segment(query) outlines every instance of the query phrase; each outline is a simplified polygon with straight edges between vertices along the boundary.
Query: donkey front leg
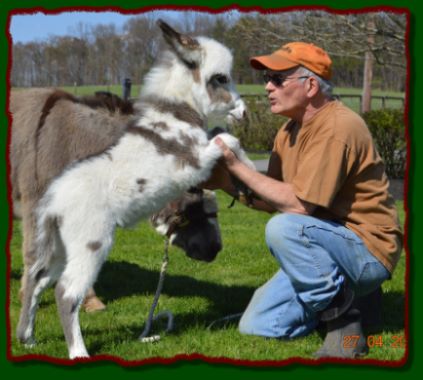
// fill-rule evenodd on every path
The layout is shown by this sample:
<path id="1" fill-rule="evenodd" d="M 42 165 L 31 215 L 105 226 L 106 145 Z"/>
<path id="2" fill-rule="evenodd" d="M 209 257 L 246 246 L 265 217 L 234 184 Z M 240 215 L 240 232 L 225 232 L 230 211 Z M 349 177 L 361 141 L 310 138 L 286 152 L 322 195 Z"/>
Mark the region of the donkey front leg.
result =
<path id="1" fill-rule="evenodd" d="M 79 310 L 83 297 L 83 291 L 80 295 L 70 296 L 66 296 L 66 291 L 67 281 L 63 280 L 56 285 L 55 292 L 56 301 L 59 312 L 60 318 L 69 352 L 69 358 L 72 359 L 79 357 L 90 357 L 87 351 L 83 340 L 79 322 Z"/>
<path id="2" fill-rule="evenodd" d="M 238 159 L 240 160 L 249 167 L 254 170 L 256 170 L 255 166 L 251 160 L 250 160 L 245 152 L 242 148 L 240 144 L 240 141 L 235 137 L 227 133 L 223 133 L 216 136 L 211 140 L 210 145 L 216 146 L 215 140 L 218 138 L 222 140 L 228 147 L 230 149 L 234 152 Z M 222 152 L 219 147 L 220 153 L 221 154 L 223 153 Z"/>

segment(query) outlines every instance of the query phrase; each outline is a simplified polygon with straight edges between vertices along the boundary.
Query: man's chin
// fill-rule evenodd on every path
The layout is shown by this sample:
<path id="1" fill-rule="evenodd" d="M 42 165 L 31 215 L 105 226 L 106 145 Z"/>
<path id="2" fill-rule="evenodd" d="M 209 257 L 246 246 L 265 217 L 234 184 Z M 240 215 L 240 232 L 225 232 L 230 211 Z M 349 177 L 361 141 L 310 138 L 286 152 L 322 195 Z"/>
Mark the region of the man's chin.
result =
<path id="1" fill-rule="evenodd" d="M 282 114 L 280 113 L 284 111 L 283 110 L 280 106 L 276 105 L 272 105 L 270 106 L 270 110 L 273 114 L 277 115 L 275 114 Z"/>

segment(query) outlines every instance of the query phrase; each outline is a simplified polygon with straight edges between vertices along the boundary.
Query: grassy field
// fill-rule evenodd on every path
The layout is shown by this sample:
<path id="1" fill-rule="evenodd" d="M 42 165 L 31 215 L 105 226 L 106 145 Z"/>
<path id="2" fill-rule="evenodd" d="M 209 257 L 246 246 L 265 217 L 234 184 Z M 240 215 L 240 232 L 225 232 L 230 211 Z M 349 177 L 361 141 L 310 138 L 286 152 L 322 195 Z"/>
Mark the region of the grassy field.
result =
<path id="1" fill-rule="evenodd" d="M 61 87 L 64 89 L 76 95 L 84 95 L 91 94 L 98 90 L 109 91 L 121 95 L 122 93 L 122 88 L 118 85 L 113 85 L 109 86 L 106 85 L 102 86 L 93 86 L 71 87 Z M 342 102 L 357 112 L 359 112 L 360 106 L 359 99 L 355 97 L 351 98 L 348 95 L 360 95 L 363 90 L 356 88 L 334 88 L 334 94 L 338 94 L 347 95 L 347 96 L 341 98 Z M 237 88 L 238 92 L 242 95 L 261 94 L 265 95 L 266 93 L 263 85 L 238 85 Z M 404 94 L 399 92 L 385 91 L 374 89 L 371 95 L 375 96 L 404 97 Z M 386 108 L 400 108 L 403 106 L 403 102 L 399 100 L 388 99 L 386 102 Z M 141 85 L 132 85 L 131 97 L 137 97 L 140 91 Z M 377 109 L 382 108 L 382 103 L 380 99 L 373 98 L 372 103 L 372 109 Z"/>
<path id="2" fill-rule="evenodd" d="M 176 248 L 171 248 L 169 268 L 157 311 L 171 310 L 175 318 L 175 329 L 156 343 L 141 343 L 136 339 L 142 331 L 156 289 L 163 250 L 163 240 L 145 221 L 132 230 L 118 230 L 114 248 L 99 277 L 96 287 L 98 294 L 107 305 L 107 311 L 91 314 L 81 312 L 81 326 L 89 352 L 93 355 L 110 354 L 132 362 L 154 358 L 170 358 L 180 354 L 199 354 L 215 359 L 222 358 L 279 361 L 295 357 L 312 359 L 312 355 L 322 343 L 322 336 L 317 331 L 306 337 L 290 341 L 271 340 L 239 334 L 236 323 L 218 324 L 212 329 L 208 329 L 209 325 L 218 318 L 243 311 L 255 289 L 271 277 L 278 268 L 264 244 L 264 227 L 270 216 L 237 204 L 231 209 L 226 208 L 232 200 L 225 194 L 218 192 L 220 209 L 219 218 L 222 231 L 224 248 L 213 263 L 204 263 L 191 260 Z M 54 300 L 53 289 L 48 290 L 44 295 L 37 315 L 36 330 L 37 345 L 31 349 L 25 348 L 17 342 L 14 335 L 20 305 L 18 300 L 19 280 L 22 272 L 21 259 L 21 222 L 15 222 L 10 247 L 11 260 L 10 289 L 11 350 L 13 355 L 42 354 L 57 358 L 67 358 L 67 351 Z M 384 327 L 371 332 L 383 344 L 372 347 L 367 359 L 399 361 L 403 356 L 405 347 L 392 345 L 399 339 L 404 339 L 405 271 L 405 259 L 403 255 L 391 281 L 383 285 L 384 298 L 383 307 Z M 397 202 L 400 216 L 404 222 L 403 202 Z M 155 331 L 159 332 L 164 327 L 159 325 Z"/>
<path id="3" fill-rule="evenodd" d="M 270 157 L 270 152 L 266 152 L 260 153 L 249 152 L 248 155 L 248 157 L 252 160 L 268 160 Z"/>

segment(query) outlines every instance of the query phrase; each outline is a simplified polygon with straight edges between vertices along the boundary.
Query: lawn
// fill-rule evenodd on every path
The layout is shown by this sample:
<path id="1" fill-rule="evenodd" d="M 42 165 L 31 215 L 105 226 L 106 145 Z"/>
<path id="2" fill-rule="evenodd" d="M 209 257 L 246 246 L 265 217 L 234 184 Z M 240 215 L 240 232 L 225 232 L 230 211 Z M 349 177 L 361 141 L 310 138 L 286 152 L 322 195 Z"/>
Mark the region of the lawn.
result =
<path id="1" fill-rule="evenodd" d="M 107 305 L 107 311 L 90 314 L 81 311 L 81 324 L 88 350 L 93 355 L 109 354 L 130 361 L 137 361 L 154 358 L 170 358 L 180 354 L 199 354 L 218 360 L 222 358 L 279 361 L 295 357 L 310 359 L 322 343 L 322 336 L 317 331 L 306 337 L 290 341 L 271 340 L 238 334 L 236 322 L 215 325 L 211 330 L 207 328 L 214 320 L 230 314 L 242 312 L 256 288 L 270 278 L 277 268 L 264 243 L 264 228 L 269 215 L 251 210 L 239 204 L 228 210 L 231 199 L 225 194 L 218 192 L 220 210 L 219 215 L 224 247 L 213 263 L 204 263 L 191 260 L 175 247 L 170 249 L 170 263 L 157 311 L 170 310 L 175 316 L 175 329 L 156 343 L 141 343 L 136 339 L 142 331 L 156 289 L 163 251 L 163 240 L 145 221 L 132 230 L 118 230 L 114 248 L 99 277 L 96 287 L 98 294 Z M 14 356 L 29 354 L 43 354 L 57 358 L 67 358 L 67 351 L 54 300 L 53 289 L 48 290 L 44 295 L 37 315 L 36 330 L 37 345 L 30 350 L 17 342 L 14 335 L 20 305 L 18 300 L 19 280 L 22 271 L 20 251 L 21 239 L 21 222 L 15 222 L 10 247 L 11 268 L 10 279 L 10 289 L 11 351 Z M 383 307 L 384 327 L 370 333 L 382 343 L 374 346 L 366 358 L 397 361 L 404 357 L 404 346 L 392 344 L 404 339 L 405 271 L 405 259 L 403 255 L 392 279 L 383 285 L 384 298 Z M 404 222 L 403 202 L 397 202 L 402 222 Z M 159 332 L 164 327 L 159 324 L 155 332 Z"/>

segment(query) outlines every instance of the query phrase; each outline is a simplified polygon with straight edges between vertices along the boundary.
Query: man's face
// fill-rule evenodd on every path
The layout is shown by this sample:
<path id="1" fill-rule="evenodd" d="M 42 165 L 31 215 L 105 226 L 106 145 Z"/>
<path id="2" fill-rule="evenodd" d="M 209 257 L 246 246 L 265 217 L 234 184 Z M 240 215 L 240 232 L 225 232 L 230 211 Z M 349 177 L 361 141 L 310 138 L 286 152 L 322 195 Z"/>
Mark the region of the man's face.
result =
<path id="1" fill-rule="evenodd" d="M 275 72 L 275 71 L 268 70 L 264 72 L 264 79 L 266 83 L 266 87 L 265 88 L 268 93 L 268 97 L 270 104 L 271 113 L 282 115 L 293 118 L 299 113 L 303 111 L 307 101 L 307 76 L 304 76 L 299 68 L 295 68 L 288 70 Z"/>

